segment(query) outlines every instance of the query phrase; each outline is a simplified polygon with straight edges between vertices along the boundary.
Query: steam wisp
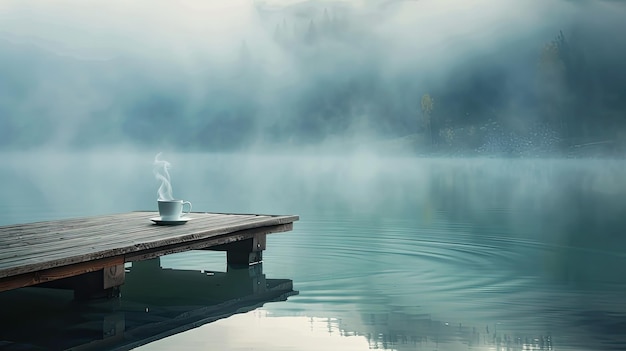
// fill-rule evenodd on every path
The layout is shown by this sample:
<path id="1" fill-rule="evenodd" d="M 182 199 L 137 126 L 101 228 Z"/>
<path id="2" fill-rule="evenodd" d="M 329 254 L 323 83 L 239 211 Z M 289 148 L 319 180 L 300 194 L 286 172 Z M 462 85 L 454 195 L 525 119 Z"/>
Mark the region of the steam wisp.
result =
<path id="1" fill-rule="evenodd" d="M 174 200 L 172 193 L 172 188 L 168 169 L 170 168 L 170 163 L 164 160 L 160 160 L 161 153 L 158 153 L 155 158 L 154 163 L 154 167 L 153 171 L 155 176 L 157 180 L 162 181 L 158 190 L 158 200 Z"/>

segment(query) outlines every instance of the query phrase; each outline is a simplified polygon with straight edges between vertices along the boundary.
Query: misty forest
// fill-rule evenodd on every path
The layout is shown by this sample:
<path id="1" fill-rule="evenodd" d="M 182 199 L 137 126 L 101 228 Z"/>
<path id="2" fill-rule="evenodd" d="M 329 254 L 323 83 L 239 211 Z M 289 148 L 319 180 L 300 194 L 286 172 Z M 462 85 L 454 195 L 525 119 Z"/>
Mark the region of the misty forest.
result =
<path id="1" fill-rule="evenodd" d="M 0 146 L 3 150 L 49 148 L 96 148 L 114 144 L 143 148 L 166 147 L 176 150 L 223 151 L 297 149 L 341 146 L 342 150 L 365 149 L 398 153 L 468 155 L 616 155 L 626 148 L 626 42 L 622 40 L 624 9 L 612 2 L 588 1 L 535 2 L 459 4 L 453 11 L 414 1 L 361 2 L 300 2 L 283 5 L 268 1 L 232 2 L 234 16 L 218 23 L 210 14 L 214 7 L 185 8 L 161 3 L 162 12 L 141 14 L 142 3 L 109 8 L 111 14 L 101 16 L 81 4 L 62 14 L 59 6 L 44 5 L 38 12 L 15 3 L 0 24 Z M 191 20 L 175 21 L 181 13 L 195 13 Z"/>

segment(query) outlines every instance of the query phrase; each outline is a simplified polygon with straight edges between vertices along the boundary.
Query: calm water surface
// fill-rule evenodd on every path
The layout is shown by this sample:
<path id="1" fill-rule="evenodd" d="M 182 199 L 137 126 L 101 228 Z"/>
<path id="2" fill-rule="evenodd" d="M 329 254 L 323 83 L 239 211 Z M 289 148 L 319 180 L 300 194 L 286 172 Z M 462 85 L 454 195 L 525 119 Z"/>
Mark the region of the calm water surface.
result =
<path id="1" fill-rule="evenodd" d="M 32 288 L 0 295 L 3 308 L 10 306 L 10 318 L 3 318 L 1 339 L 8 350 L 17 347 L 12 342 L 52 340 L 45 328 L 52 324 L 66 332 L 65 343 L 46 344 L 53 349 L 88 343 L 87 329 L 94 340 L 108 339 L 101 325 L 114 324 L 109 334 L 138 336 L 157 320 L 162 328 L 152 342 L 138 349 L 153 350 L 186 349 L 327 350 L 626 350 L 626 162 L 618 160 L 385 159 L 363 155 L 348 157 L 309 157 L 184 154 L 162 155 L 170 162 L 174 195 L 192 202 L 196 211 L 300 214 L 292 232 L 270 235 L 262 266 L 244 272 L 227 269 L 222 253 L 196 252 L 166 256 L 141 275 L 142 266 L 131 267 L 120 301 L 77 304 L 61 293 Z M 148 209 L 154 210 L 158 184 L 152 174 L 152 154 L 115 155 L 103 154 L 3 154 L 0 167 L 3 195 L 0 205 L 0 224 L 5 224 Z M 155 281 L 182 282 L 156 292 Z M 188 321 L 200 308 L 204 312 L 190 330 Z M 262 283 L 269 288 L 260 293 L 254 287 Z M 51 296 L 42 303 L 41 293 Z M 177 318 L 180 323 L 164 323 Z"/>

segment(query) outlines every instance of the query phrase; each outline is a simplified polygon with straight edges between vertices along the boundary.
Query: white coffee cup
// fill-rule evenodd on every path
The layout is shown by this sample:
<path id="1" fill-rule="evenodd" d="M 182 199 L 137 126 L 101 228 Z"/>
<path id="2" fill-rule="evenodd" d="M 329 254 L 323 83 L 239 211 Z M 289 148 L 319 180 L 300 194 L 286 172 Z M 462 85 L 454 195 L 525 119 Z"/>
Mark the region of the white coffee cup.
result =
<path id="1" fill-rule="evenodd" d="M 192 206 L 190 202 L 181 200 L 158 200 L 158 207 L 161 220 L 166 221 L 172 221 L 177 220 L 186 215 L 190 213 Z M 187 212 L 182 212 L 185 204 L 189 205 L 189 208 Z"/>

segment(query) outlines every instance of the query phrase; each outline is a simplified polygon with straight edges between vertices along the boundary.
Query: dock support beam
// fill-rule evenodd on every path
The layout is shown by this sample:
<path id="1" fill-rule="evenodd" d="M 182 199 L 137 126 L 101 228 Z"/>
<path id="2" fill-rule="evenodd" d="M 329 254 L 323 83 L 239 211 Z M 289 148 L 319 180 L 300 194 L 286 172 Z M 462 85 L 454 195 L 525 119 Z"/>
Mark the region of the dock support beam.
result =
<path id="1" fill-rule="evenodd" d="M 74 290 L 74 298 L 78 300 L 83 300 L 92 298 L 109 297 L 115 297 L 119 295 L 119 286 L 123 284 L 125 277 L 124 262 L 123 257 L 117 257 L 97 260 L 48 269 L 38 272 L 28 273 L 15 277 L 6 284 L 0 279 L 0 291 L 29 286 Z"/>
<path id="2" fill-rule="evenodd" d="M 218 251 L 227 251 L 227 262 L 229 266 L 237 267 L 248 266 L 262 262 L 262 253 L 266 248 L 266 234 L 254 234 L 251 238 L 239 241 L 215 246 L 208 248 L 209 250 Z"/>

